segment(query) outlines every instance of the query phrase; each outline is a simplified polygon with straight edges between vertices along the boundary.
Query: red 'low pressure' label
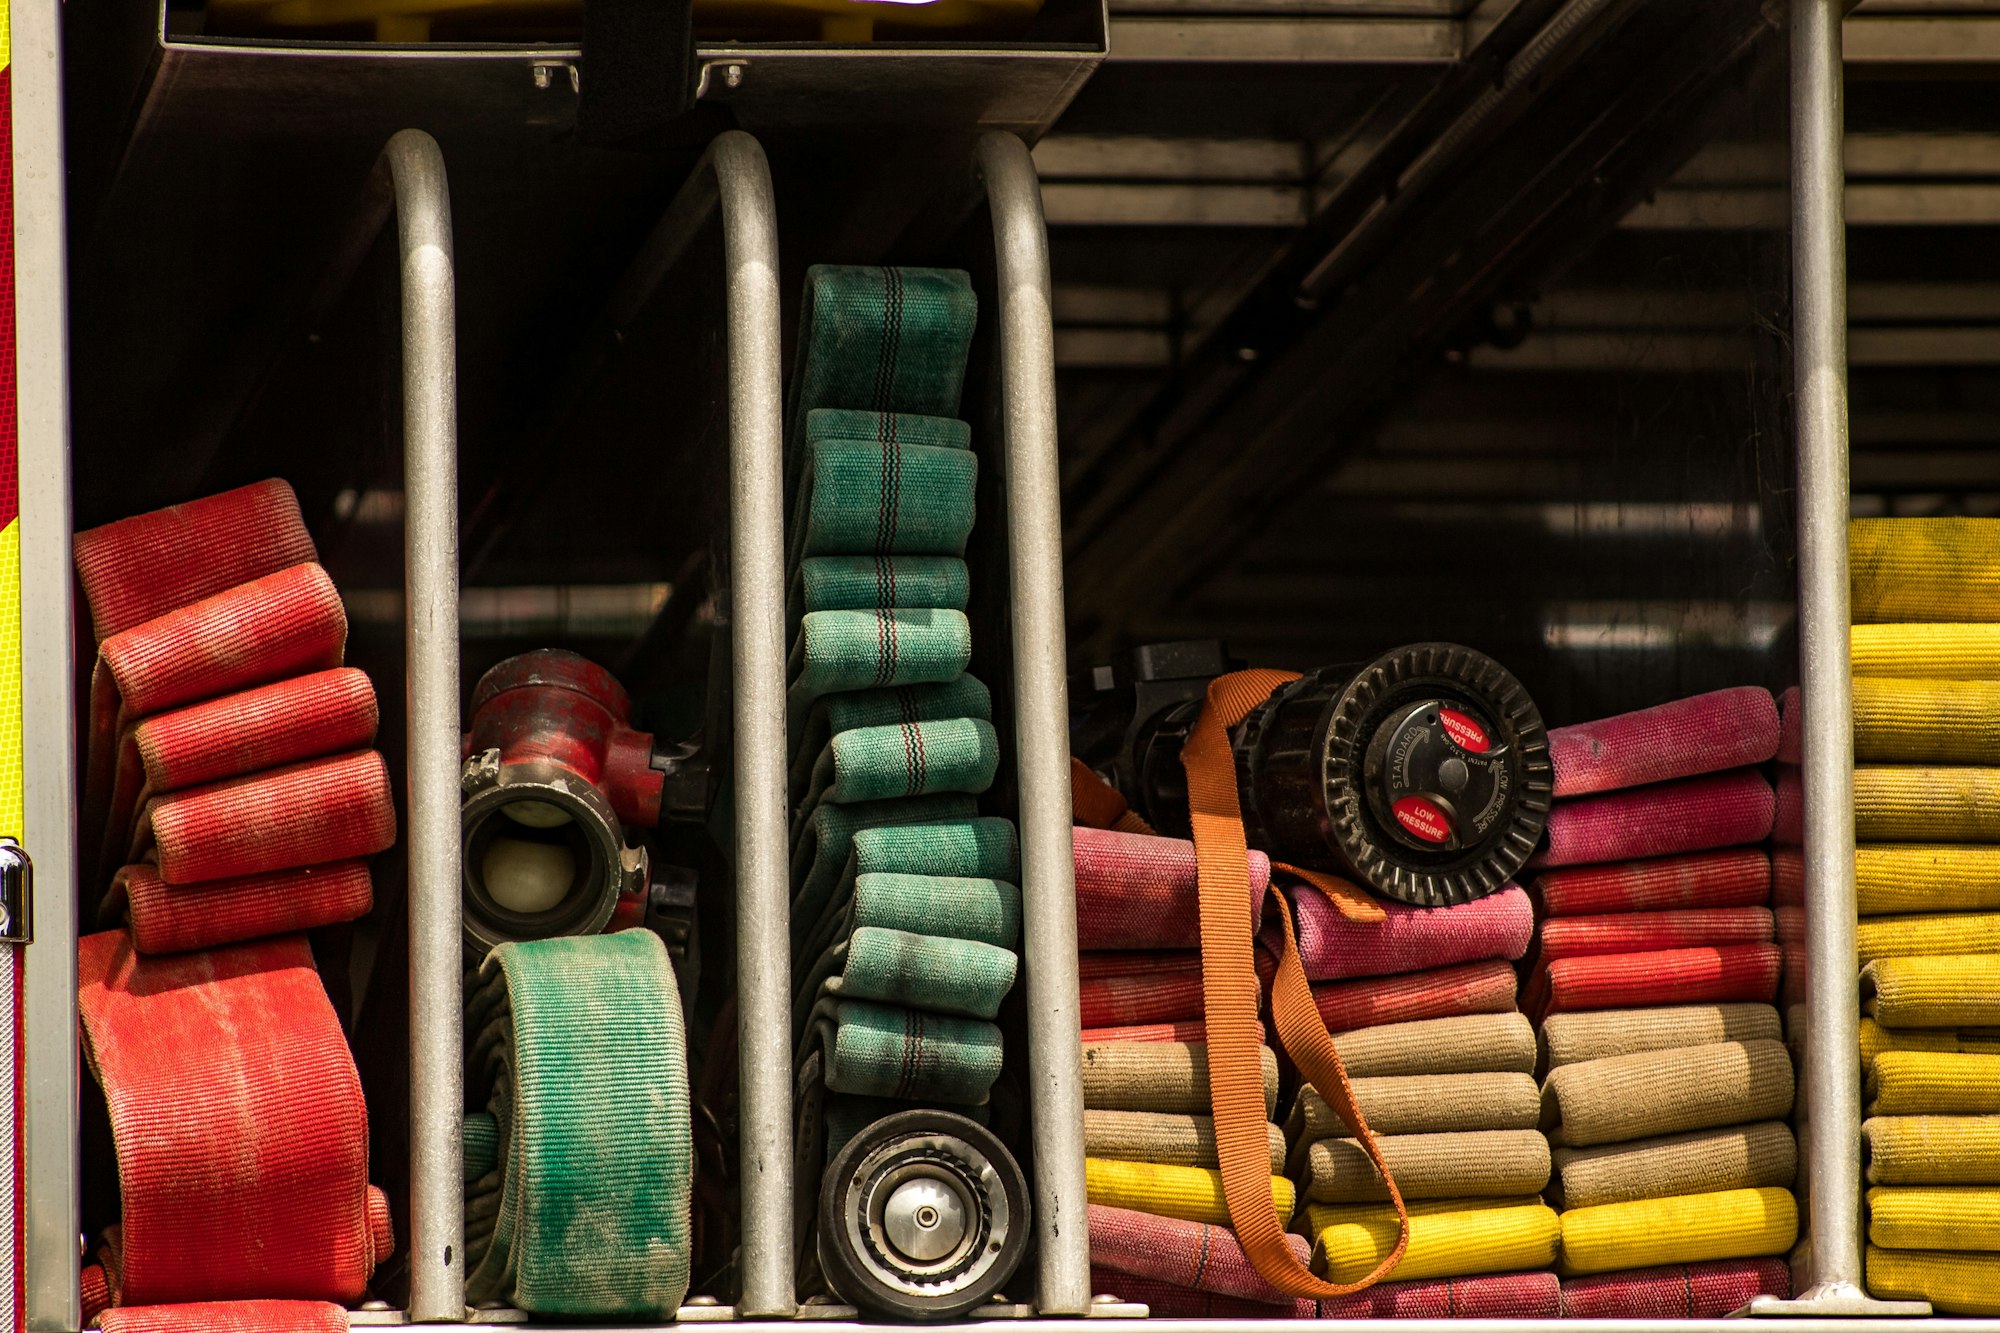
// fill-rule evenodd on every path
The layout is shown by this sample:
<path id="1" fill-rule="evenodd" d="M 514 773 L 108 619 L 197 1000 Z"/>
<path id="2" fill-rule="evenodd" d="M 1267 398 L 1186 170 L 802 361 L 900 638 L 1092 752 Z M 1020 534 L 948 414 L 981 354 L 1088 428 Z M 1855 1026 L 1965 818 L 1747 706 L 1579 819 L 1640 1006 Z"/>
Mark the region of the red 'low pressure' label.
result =
<path id="1" fill-rule="evenodd" d="M 1439 711 L 1440 723 L 1454 742 L 1462 749 L 1476 753 L 1486 753 L 1492 746 L 1486 731 L 1471 717 L 1461 712 L 1442 707 Z"/>
<path id="2" fill-rule="evenodd" d="M 1411 835 L 1426 841 L 1440 844 L 1449 841 L 1452 835 L 1448 818 L 1437 805 L 1421 796 L 1411 795 L 1400 798 L 1391 807 L 1398 821 Z"/>

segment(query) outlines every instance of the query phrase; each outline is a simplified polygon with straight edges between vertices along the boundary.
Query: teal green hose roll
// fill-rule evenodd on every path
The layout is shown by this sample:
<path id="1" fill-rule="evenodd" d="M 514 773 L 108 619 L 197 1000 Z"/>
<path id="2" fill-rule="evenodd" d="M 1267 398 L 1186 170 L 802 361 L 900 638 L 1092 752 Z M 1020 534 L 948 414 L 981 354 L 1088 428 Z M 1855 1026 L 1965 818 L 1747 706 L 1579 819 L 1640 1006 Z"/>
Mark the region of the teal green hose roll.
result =
<path id="1" fill-rule="evenodd" d="M 489 1112 L 475 1112 L 466 1114 L 463 1122 L 462 1145 L 464 1178 L 468 1183 L 478 1180 L 499 1167 L 499 1132 L 496 1117 Z"/>
<path id="2" fill-rule="evenodd" d="M 859 874 L 854 881 L 851 922 L 854 930 L 873 928 L 970 940 L 1000 948 L 1010 948 L 1019 940 L 1021 928 L 1021 901 L 1018 886 L 995 878 L 930 876 L 904 873 Z"/>
<path id="3" fill-rule="evenodd" d="M 800 1030 L 820 995 L 921 1008 L 936 1013 L 993 1020 L 1016 978 L 1017 959 L 1012 950 L 976 941 L 870 927 L 859 928 L 827 950 L 816 967 L 810 970 L 795 1002 L 795 1030 Z"/>
<path id="4" fill-rule="evenodd" d="M 805 555 L 910 552 L 961 555 L 971 531 L 978 461 L 968 450 L 899 444 L 893 466 L 880 446 L 829 442 L 812 446 L 808 467 L 809 499 L 801 514 L 798 535 Z"/>
<path id="5" fill-rule="evenodd" d="M 1014 914 L 1014 939 L 1018 940 L 1018 845 L 1011 822 L 994 817 L 882 826 L 858 831 L 852 837 L 850 855 L 825 896 L 819 899 L 811 926 L 795 936 L 795 952 L 803 960 L 812 958 L 855 925 L 872 924 L 912 930 L 922 927 L 888 919 L 892 915 L 934 914 L 950 910 L 963 884 L 990 883 L 996 895 L 1006 895 L 990 909 Z M 856 909 L 863 880 L 873 885 L 882 919 L 862 920 Z M 1013 943 L 959 928 L 938 932 L 1008 944 Z M 903 885 L 921 884 L 920 892 L 903 895 Z M 892 895 L 922 902 L 889 904 Z"/>
<path id="6" fill-rule="evenodd" d="M 947 682 L 901 687 L 889 690 L 864 690 L 831 695 L 818 701 L 807 716 L 793 752 L 789 779 L 793 807 L 802 807 L 815 770 L 834 735 L 869 728 L 964 718 L 991 721 L 991 692 L 969 672 Z"/>
<path id="7" fill-rule="evenodd" d="M 802 617 L 799 636 L 794 646 L 791 693 L 795 714 L 801 716 L 820 696 L 834 692 L 952 681 L 968 668 L 971 651 L 970 625 L 964 612 L 939 608 L 903 608 L 886 610 L 811 612 Z"/>
<path id="8" fill-rule="evenodd" d="M 792 882 L 798 885 L 790 913 L 795 963 L 804 961 L 797 958 L 798 945 L 820 919 L 847 870 L 858 832 L 871 828 L 968 821 L 977 817 L 977 802 L 971 795 L 958 794 L 852 805 L 820 804 L 799 822 L 795 835 L 792 859 Z"/>
<path id="9" fill-rule="evenodd" d="M 1019 939 L 1020 917 L 1016 846 L 1011 823 L 989 818 L 909 826 L 909 834 L 937 833 L 938 837 L 918 847 L 916 838 L 877 838 L 878 829 L 861 832 L 849 861 L 822 904 L 812 927 L 795 937 L 795 953 L 803 960 L 812 958 L 862 924 L 975 939 L 1009 948 Z"/>
<path id="10" fill-rule="evenodd" d="M 990 1022 L 865 1001 L 822 999 L 814 1010 L 815 1037 L 826 1053 L 826 1087 L 836 1093 L 896 1098 L 905 1101 L 982 1103 L 1001 1067 L 1003 1054 L 1000 1030 Z"/>
<path id="11" fill-rule="evenodd" d="M 810 413 L 793 511 L 792 555 L 887 554 L 901 552 L 961 555 L 973 524 L 977 466 L 966 423 L 946 418 L 824 410 Z"/>
<path id="12" fill-rule="evenodd" d="M 973 718 L 949 718 L 851 730 L 834 735 L 815 767 L 803 806 L 807 810 L 825 800 L 843 804 L 945 793 L 981 794 L 991 785 L 997 771 L 999 756 L 997 735 L 989 721 Z"/>
<path id="13" fill-rule="evenodd" d="M 818 611 L 924 607 L 965 610 L 970 600 L 970 578 L 964 560 L 951 556 L 864 555 L 807 557 L 800 562 L 792 584 L 790 617 L 794 622 L 805 613 Z"/>
<path id="14" fill-rule="evenodd" d="M 816 408 L 806 414 L 805 441 L 809 447 L 823 443 L 863 444 L 878 446 L 891 444 L 969 450 L 972 442 L 970 426 L 966 422 L 949 416 L 859 410 L 843 408 Z"/>
<path id="15" fill-rule="evenodd" d="M 794 390 L 792 439 L 804 439 L 806 416 L 815 408 L 844 408 L 951 418 L 957 417 L 978 303 L 967 274 L 956 270 L 818 265 L 808 271 L 799 333 L 800 371 Z"/>
<path id="16" fill-rule="evenodd" d="M 991 1018 L 1013 983 L 1016 967 L 1013 947 L 1020 933 L 1020 890 L 1013 883 L 992 878 L 895 873 L 858 874 L 843 881 L 844 900 L 832 904 L 799 952 L 800 958 L 816 960 L 795 989 L 794 1032 L 798 1036 L 822 988 L 845 997 L 916 1003 L 939 1011 Z M 958 973 L 932 993 L 921 978 L 939 969 Z M 931 945 L 956 947 L 970 945 L 962 954 L 939 952 L 935 961 L 921 955 Z M 958 998 L 959 980 L 968 979 L 979 999 Z M 884 950 L 890 939 L 916 951 L 907 957 Z"/>
<path id="17" fill-rule="evenodd" d="M 472 1092 L 487 1094 L 487 1111 L 467 1118 L 467 1169 L 492 1164 L 466 1186 L 467 1302 L 501 1301 L 536 1315 L 673 1318 L 688 1290 L 691 1243 L 692 1130 L 684 1029 L 673 968 L 661 940 L 648 930 L 600 936 L 575 936 L 501 944 L 490 953 L 469 987 L 465 1010 Z"/>
<path id="18" fill-rule="evenodd" d="M 792 544 L 789 795 L 793 806 L 793 1013 L 801 1209 L 795 1234 L 804 1290 L 812 1289 L 815 1186 L 828 1157 L 874 1121 L 919 1103 L 982 1118 L 1004 1054 L 997 1018 L 1018 977 L 1021 922 L 1018 839 L 1010 822 L 976 813 L 1002 766 L 992 695 L 971 668 L 970 569 L 980 471 L 972 430 L 957 415 L 977 307 L 967 275 L 951 270 L 820 267 L 809 272 L 790 427 Z"/>
<path id="19" fill-rule="evenodd" d="M 856 875 L 889 875 L 900 871 L 914 875 L 1017 879 L 1019 862 L 1018 839 L 1010 821 L 991 816 L 930 822 L 920 827 L 900 824 L 880 824 L 856 831 L 849 837 Z"/>
<path id="20" fill-rule="evenodd" d="M 847 940 L 845 963 L 839 977 L 827 982 L 827 993 L 841 997 L 920 1008 L 943 1014 L 993 1020 L 1016 978 L 1017 960 L 1012 950 L 977 941 L 869 927 L 857 928 Z"/>

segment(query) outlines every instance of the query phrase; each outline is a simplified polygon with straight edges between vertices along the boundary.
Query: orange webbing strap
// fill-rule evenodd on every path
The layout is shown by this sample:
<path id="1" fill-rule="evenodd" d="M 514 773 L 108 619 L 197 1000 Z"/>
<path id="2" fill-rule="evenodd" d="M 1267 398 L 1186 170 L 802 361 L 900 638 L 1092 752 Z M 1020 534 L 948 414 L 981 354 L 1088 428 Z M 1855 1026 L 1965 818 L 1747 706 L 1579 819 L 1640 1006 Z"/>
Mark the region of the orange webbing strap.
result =
<path id="1" fill-rule="evenodd" d="M 1123 796 L 1086 764 L 1073 756 L 1071 763 L 1073 820 L 1080 826 L 1139 834 L 1152 834 L 1156 831 L 1138 814 L 1131 811 Z"/>
<path id="2" fill-rule="evenodd" d="M 1250 867 L 1228 732 L 1277 687 L 1299 677 L 1294 673 L 1258 670 L 1231 673 L 1210 682 L 1205 705 L 1182 752 L 1199 877 L 1204 1004 L 1211 1103 L 1225 1199 L 1235 1235 L 1258 1273 L 1283 1295 L 1318 1300 L 1346 1295 L 1382 1280 L 1398 1265 L 1410 1241 L 1407 1209 L 1358 1104 L 1330 1034 L 1318 1012 L 1300 960 L 1288 907 L 1279 904 L 1284 942 L 1270 1000 L 1274 1024 L 1289 1057 L 1358 1139 L 1382 1176 L 1399 1219 L 1398 1244 L 1368 1276 L 1352 1284 L 1329 1283 L 1315 1276 L 1286 1245 L 1284 1225 L 1272 1206 L 1268 1133 L 1259 1053 L 1264 1033 L 1258 1016 L 1260 985 L 1254 963 L 1254 922 L 1242 911 Z"/>
<path id="3" fill-rule="evenodd" d="M 1399 1193 L 1364 1118 L 1303 973 L 1289 909 L 1274 886 L 1285 937 L 1279 972 L 1274 980 L 1273 1013 L 1282 1045 L 1321 1093 L 1363 1143 L 1395 1199 L 1402 1228 L 1396 1252 L 1368 1278 L 1346 1290 L 1362 1288 L 1384 1277 L 1407 1245 L 1408 1225 Z M 1122 795 L 1091 768 L 1072 757 L 1072 803 L 1074 820 L 1082 826 L 1152 834 L 1151 826 L 1129 808 Z M 1353 920 L 1378 921 L 1387 918 L 1381 904 L 1357 887 L 1331 875 L 1275 861 L 1272 867 L 1298 877 L 1320 891 L 1339 912 Z M 1279 1267 L 1318 1288 L 1330 1288 L 1299 1268 L 1279 1235 L 1275 1242 Z M 1240 808 L 1235 795 L 1233 757 L 1228 756 L 1226 734 L 1223 747 L 1230 764 L 1230 795 L 1235 845 L 1243 842 Z M 1215 880 L 1200 857 L 1201 833 L 1198 825 L 1196 835 L 1204 905 Z M 1264 1135 L 1260 1072 L 1253 1123 L 1246 1124 L 1251 1134 Z M 1260 1274 L 1283 1291 L 1279 1277 L 1259 1266 Z M 1268 672 L 1275 685 L 1292 678 L 1285 673 Z M 1243 855 L 1239 879 L 1248 883 L 1247 855 Z M 1208 1053 L 1212 1070 L 1218 1057 L 1212 1037 Z M 1255 1014 L 1256 994 L 1253 987 L 1250 1000 Z M 1210 956 L 1205 946 L 1203 953 L 1205 970 Z M 1266 689 L 1249 706 L 1269 695 Z M 1231 1200 L 1233 1223 L 1237 1217 Z"/>
<path id="4" fill-rule="evenodd" d="M 1380 902 L 1346 880 L 1324 873 L 1273 860 L 1272 869 L 1301 879 L 1319 891 L 1341 915 L 1351 920 L 1363 922 L 1380 922 L 1388 918 Z"/>

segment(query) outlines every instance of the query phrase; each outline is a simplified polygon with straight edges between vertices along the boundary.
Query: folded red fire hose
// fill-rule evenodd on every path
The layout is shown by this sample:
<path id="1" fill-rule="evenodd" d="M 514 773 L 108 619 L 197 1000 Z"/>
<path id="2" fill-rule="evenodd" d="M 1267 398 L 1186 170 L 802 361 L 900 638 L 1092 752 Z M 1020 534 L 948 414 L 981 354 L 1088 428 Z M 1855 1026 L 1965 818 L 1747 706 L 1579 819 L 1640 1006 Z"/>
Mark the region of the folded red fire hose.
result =
<path id="1" fill-rule="evenodd" d="M 1771 834 L 1777 797 L 1761 772 L 1747 768 L 1555 804 L 1546 824 L 1546 849 L 1529 862 L 1531 866 L 1554 867 L 1634 860 L 1763 842 Z"/>
<path id="2" fill-rule="evenodd" d="M 1232 1232 L 1226 1227 L 1159 1216 L 1123 1208 L 1092 1205 L 1088 1209 L 1091 1264 L 1096 1268 L 1166 1281 L 1179 1287 L 1272 1304 L 1289 1305 L 1292 1298 L 1275 1290 L 1252 1265 Z M 1284 1241 L 1302 1265 L 1310 1259 L 1310 1247 L 1302 1237 L 1288 1234 Z"/>
<path id="3" fill-rule="evenodd" d="M 1535 932 L 1532 907 L 1524 891 L 1511 886 L 1482 897 L 1444 907 L 1419 907 L 1398 903 L 1382 904 L 1384 920 L 1359 922 L 1346 915 L 1322 895 L 1304 888 L 1291 894 L 1297 914 L 1298 948 L 1307 976 L 1316 981 L 1417 972 L 1453 964 L 1490 959 L 1519 959 L 1527 950 Z"/>
<path id="4" fill-rule="evenodd" d="M 1563 958 L 1536 969 L 1523 992 L 1523 1008 L 1539 1021 L 1546 1013 L 1734 1002 L 1770 1003 L 1775 998 L 1783 959 L 1778 944 L 1758 943 L 1616 955 Z"/>
<path id="5" fill-rule="evenodd" d="M 75 534 L 73 554 L 93 621 L 94 638 L 100 642 L 177 608 L 262 577 L 318 558 L 290 485 L 274 479 L 138 515 Z"/>
<path id="6" fill-rule="evenodd" d="M 1751 847 L 1608 865 L 1592 865 L 1547 872 L 1536 878 L 1530 891 L 1543 915 L 1550 917 L 1581 916 L 1612 913 L 1761 906 L 1769 902 L 1772 889 L 1772 858 L 1764 849 Z"/>
<path id="7" fill-rule="evenodd" d="M 373 743 L 379 714 L 373 687 L 364 673 L 350 668 L 338 668 L 288 679 L 152 716 L 124 729 L 119 738 L 103 845 L 104 863 L 116 864 L 126 856 L 135 814 L 154 796 L 315 757 L 350 751 Z"/>
<path id="8" fill-rule="evenodd" d="M 364 749 L 346 755 L 308 761 L 157 797 L 143 814 L 134 852 L 156 852 L 160 876 L 170 884 L 187 885 L 376 854 L 394 844 L 395 822 L 386 766 L 379 752 Z"/>
<path id="9" fill-rule="evenodd" d="M 1515 1007 L 1517 980 L 1513 966 L 1501 958 L 1385 977 L 1374 977 L 1314 984 L 1312 990 L 1316 1007 L 1329 1030 L 1339 1032 L 1388 1024 L 1475 1014 L 1512 1012 Z"/>
<path id="10" fill-rule="evenodd" d="M 346 1333 L 349 1327 L 345 1310 L 330 1303 L 258 1300 L 162 1306 L 127 1307 L 104 1310 L 100 1320 L 100 1333 Z"/>
<path id="11" fill-rule="evenodd" d="M 1754 907 L 1615 913 L 1606 915 L 1553 917 L 1543 922 L 1538 943 L 1539 958 L 1544 961 L 1583 956 L 1629 954 L 1737 944 L 1767 943 L 1774 939 L 1774 921 L 1769 907 Z"/>
<path id="12" fill-rule="evenodd" d="M 102 641 L 92 683 L 91 728 L 84 811 L 86 838 L 108 835 L 119 740 L 125 728 L 145 716 L 285 678 L 340 665 L 347 626 L 338 593 L 323 568 L 309 563 L 276 573 L 180 608 Z"/>
<path id="13" fill-rule="evenodd" d="M 1203 1013 L 1201 962 L 1197 952 L 1192 950 L 1086 954 L 1079 958 L 1080 1001 L 1083 1027 L 1090 1028 L 1167 1023 L 1200 1018 Z M 1259 949 L 1254 963 L 1261 981 L 1267 986 L 1277 970 L 1277 960 L 1272 954 Z"/>
<path id="14" fill-rule="evenodd" d="M 75 537 L 75 556 L 100 643 L 94 680 L 83 845 L 95 855 L 84 882 L 102 893 L 96 916 L 106 926 L 130 912 L 135 943 L 143 951 L 187 950 L 355 919 L 373 904 L 366 869 L 352 863 L 394 844 L 393 804 L 380 756 L 366 750 L 378 725 L 374 690 L 363 673 L 340 667 L 347 635 L 344 608 L 314 549 L 288 485 L 273 480 L 96 528 Z"/>
<path id="15" fill-rule="evenodd" d="M 145 954 L 174 953 L 235 943 L 277 933 L 288 933 L 362 917 L 373 907 L 372 880 L 365 860 L 347 860 L 187 885 L 168 885 L 153 864 L 139 863 L 126 866 L 116 874 L 106 905 L 106 913 L 127 913 L 135 949 Z"/>
<path id="16" fill-rule="evenodd" d="M 1779 746 L 1779 710 L 1770 692 L 1760 686 L 1725 689 L 1575 726 L 1551 729 L 1548 734 L 1555 798 L 1561 799 L 1657 783 L 1762 763 L 1772 758 Z"/>
<path id="17" fill-rule="evenodd" d="M 1087 951 L 1137 949 L 1197 949 L 1200 944 L 1198 868 L 1193 842 L 1107 829 L 1080 827 L 1073 830 L 1079 949 Z M 1249 907 L 1254 919 L 1260 915 L 1270 878 L 1270 863 L 1265 853 L 1249 850 Z"/>
<path id="18" fill-rule="evenodd" d="M 347 1303 L 360 1299 L 371 1271 L 393 1246 L 385 1198 L 367 1182 L 368 1131 L 358 1074 L 302 935 L 168 957 L 140 956 L 124 931 L 88 935 L 79 945 L 79 1002 L 85 1059 L 105 1091 L 117 1154 L 123 1217 L 107 1235 L 101 1265 L 85 1270 L 84 1291 L 114 1305 L 277 1299 Z"/>
<path id="19" fill-rule="evenodd" d="M 117 1161 L 121 1215 L 80 1277 L 85 1314 L 109 1333 L 332 1333 L 394 1243 L 385 1196 L 367 1183 L 367 1119 L 353 1059 L 302 934 L 258 938 L 361 916 L 373 899 L 366 857 L 394 843 L 394 811 L 382 757 L 368 749 L 378 722 L 373 689 L 361 673 L 342 669 L 346 617 L 285 482 L 272 481 L 79 533 L 73 547 L 100 647 L 92 692 L 83 846 L 97 852 L 106 915 L 129 914 L 132 928 L 88 936 L 79 943 L 79 1002 L 85 1060 L 105 1091 Z"/>
<path id="20" fill-rule="evenodd" d="M 1790 1296 L 1791 1292 L 1789 1265 L 1781 1258 L 1716 1261 L 1629 1271 L 1567 1280 L 1561 1284 L 1562 1317 L 1573 1318 L 1666 1320 L 1681 1318 L 1721 1318 L 1732 1314 L 1758 1295 Z"/>

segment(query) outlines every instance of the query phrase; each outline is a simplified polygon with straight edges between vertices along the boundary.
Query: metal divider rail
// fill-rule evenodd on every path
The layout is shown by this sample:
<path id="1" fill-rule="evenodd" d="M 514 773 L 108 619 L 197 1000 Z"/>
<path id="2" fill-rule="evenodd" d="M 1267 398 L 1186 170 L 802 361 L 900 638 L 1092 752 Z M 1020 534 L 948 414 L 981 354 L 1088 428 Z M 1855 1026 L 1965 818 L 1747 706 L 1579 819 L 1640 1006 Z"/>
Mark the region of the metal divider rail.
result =
<path id="1" fill-rule="evenodd" d="M 1842 98 L 1842 0 L 1790 0 L 1792 269 L 1798 489 L 1799 638 L 1802 695 L 1807 967 L 1807 1024 L 1802 1074 L 1801 1167 L 1806 1191 L 1809 1286 L 1792 1301 L 1760 1296 L 1746 1310 L 1750 1315 L 1921 1316 L 1931 1313 L 1927 1302 L 1873 1300 L 1862 1285 L 1859 1030 L 1854 862 L 1853 745 L 1849 631 L 1847 367 Z"/>
<path id="2" fill-rule="evenodd" d="M 410 1321 L 454 1323 L 465 1318 L 462 1167 L 463 1079 L 460 921 L 459 612 L 456 296 L 449 182 L 442 153 L 431 134 L 406 128 L 391 136 L 377 158 L 310 308 L 324 312 L 346 290 L 392 215 L 396 221 L 402 375 L 405 518 L 405 671 L 410 1040 Z"/>
<path id="3" fill-rule="evenodd" d="M 1007 505 L 1013 676 L 1022 868 L 1023 952 L 1027 984 L 1029 1098 L 1036 1170 L 1033 1183 L 1039 1282 L 1036 1305 L 1042 1315 L 1084 1315 L 1091 1307 L 1083 1138 L 1079 983 L 1070 800 L 1066 651 L 1051 281 L 1040 183 L 1026 145 L 1014 134 L 993 131 L 978 139 L 975 170 L 990 214 L 996 247 L 1002 450 Z"/>
<path id="4" fill-rule="evenodd" d="M 74 688 L 68 349 L 67 236 L 62 78 L 62 5 L 56 0 L 11 0 L 0 12 L 11 28 L 11 162 L 0 154 L 0 170 L 13 173 L 14 380 L 18 451 L 19 609 L 22 840 L 34 858 L 38 890 L 32 908 L 33 944 L 19 947 L 15 965 L 24 971 L 20 1050 L 8 1052 L 20 1069 L 22 1160 L 16 1163 L 22 1215 L 20 1289 L 7 1303 L 8 1319 L 22 1313 L 30 1330 L 73 1330 L 82 1322 L 78 1282 L 80 1213 L 76 962 L 77 934 Z"/>
<path id="5" fill-rule="evenodd" d="M 405 575 L 411 1044 L 411 1124 L 410 1316 L 413 1321 L 457 1321 L 464 1315 L 464 1232 L 462 1170 L 463 1081 L 460 922 L 458 543 L 455 314 L 449 191 L 442 155 L 430 135 L 407 129 L 390 138 L 374 171 L 374 195 L 386 212 L 391 185 L 397 221 L 402 308 L 405 487 Z"/>

